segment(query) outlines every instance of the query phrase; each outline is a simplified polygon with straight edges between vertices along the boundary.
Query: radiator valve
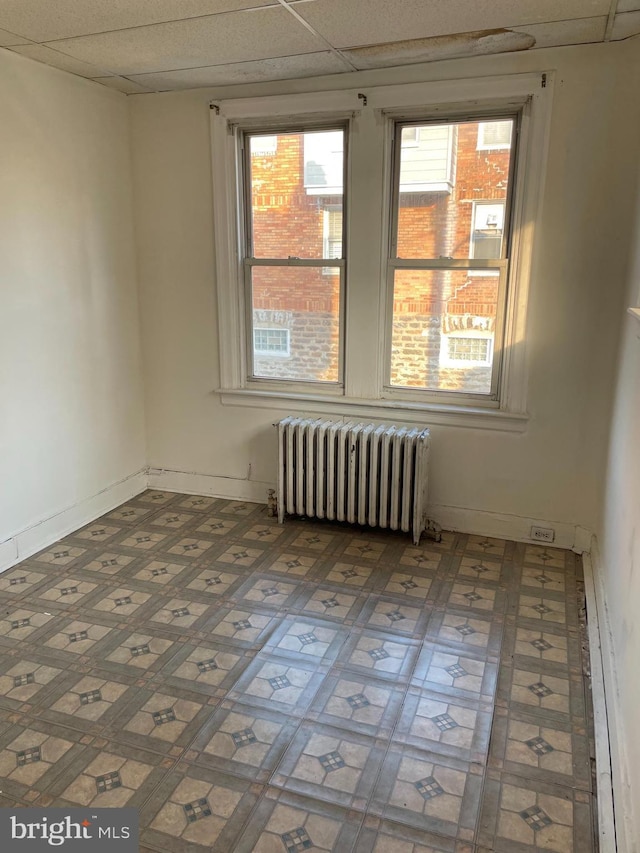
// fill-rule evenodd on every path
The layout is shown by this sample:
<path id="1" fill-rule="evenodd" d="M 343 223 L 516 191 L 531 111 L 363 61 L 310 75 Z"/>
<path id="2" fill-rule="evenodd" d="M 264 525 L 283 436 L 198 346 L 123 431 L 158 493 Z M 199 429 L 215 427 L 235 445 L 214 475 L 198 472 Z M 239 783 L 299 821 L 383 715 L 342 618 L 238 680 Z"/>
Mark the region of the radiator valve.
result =
<path id="1" fill-rule="evenodd" d="M 267 508 L 267 517 L 277 517 L 277 502 L 276 493 L 275 489 L 268 489 Z"/>
<path id="2" fill-rule="evenodd" d="M 436 542 L 440 542 L 442 538 L 442 527 L 438 523 L 431 519 L 427 519 L 425 528 L 424 533 L 426 537 Z"/>

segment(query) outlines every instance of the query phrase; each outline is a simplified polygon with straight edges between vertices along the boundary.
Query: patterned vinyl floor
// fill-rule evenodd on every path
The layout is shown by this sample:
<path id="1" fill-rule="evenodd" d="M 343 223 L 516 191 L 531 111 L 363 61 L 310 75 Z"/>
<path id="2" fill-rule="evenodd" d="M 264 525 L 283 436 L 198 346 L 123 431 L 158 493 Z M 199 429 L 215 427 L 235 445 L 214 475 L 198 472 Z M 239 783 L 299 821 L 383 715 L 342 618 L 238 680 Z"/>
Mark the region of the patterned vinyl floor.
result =
<path id="1" fill-rule="evenodd" d="M 442 543 L 423 541 L 417 549 L 406 536 L 290 519 L 281 527 L 258 505 L 149 491 L 0 576 L 0 805 L 135 806 L 141 814 L 141 849 L 173 853 L 296 853 L 307 850 L 346 853 L 525 853 L 538 850 L 574 853 L 595 851 L 590 686 L 582 674 L 581 561 L 571 552 L 467 535 L 444 533 Z"/>

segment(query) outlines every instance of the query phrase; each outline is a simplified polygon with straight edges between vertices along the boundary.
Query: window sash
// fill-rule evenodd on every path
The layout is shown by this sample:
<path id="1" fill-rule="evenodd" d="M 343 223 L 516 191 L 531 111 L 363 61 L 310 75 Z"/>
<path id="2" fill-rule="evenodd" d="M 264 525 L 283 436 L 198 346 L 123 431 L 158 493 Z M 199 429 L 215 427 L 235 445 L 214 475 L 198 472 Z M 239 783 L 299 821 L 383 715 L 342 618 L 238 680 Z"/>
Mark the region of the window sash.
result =
<path id="1" fill-rule="evenodd" d="M 249 384 L 267 384 L 306 388 L 344 388 L 345 340 L 346 217 L 349 140 L 349 124 L 343 120 L 337 119 L 326 122 L 295 122 L 266 124 L 238 130 L 238 155 L 240 189 L 238 198 L 242 207 L 239 219 L 240 239 L 243 254 L 241 260 L 243 284 L 244 324 L 242 335 L 244 342 L 245 381 Z M 253 256 L 253 216 L 252 193 L 251 151 L 250 138 L 258 136 L 272 136 L 311 133 L 315 131 L 341 131 L 343 135 L 343 168 L 341 198 L 342 221 L 341 226 L 341 257 L 304 258 L 291 255 L 287 257 L 263 257 L 257 258 Z M 329 275 L 331 269 L 339 269 L 338 336 L 338 374 L 337 381 L 263 377 L 255 375 L 252 273 L 253 267 L 304 267 L 319 268 L 324 275 Z M 306 189 L 303 153 L 303 171 L 300 178 Z M 321 238 L 323 255 L 326 249 L 322 233 Z"/>
<path id="2" fill-rule="evenodd" d="M 521 119 L 521 111 L 498 116 L 479 110 L 477 114 L 458 117 L 454 113 L 429 121 L 418 118 L 391 118 L 393 144 L 391 168 L 392 181 L 389 223 L 389 253 L 387 261 L 384 350 L 384 393 L 406 399 L 455 400 L 461 398 L 499 403 L 503 363 L 512 225 L 512 211 L 517 171 L 518 150 L 516 142 Z M 443 125 L 496 121 L 512 120 L 513 124 L 503 228 L 501 256 L 495 259 L 478 259 L 471 257 L 472 229 L 468 258 L 400 258 L 397 254 L 400 204 L 400 177 L 402 150 L 402 131 L 406 126 Z M 391 383 L 394 310 L 394 286 L 396 269 L 452 271 L 468 269 L 470 274 L 499 275 L 494 338 L 493 336 L 490 389 L 488 393 L 473 393 L 466 390 L 443 390 L 403 386 Z"/>
<path id="3" fill-rule="evenodd" d="M 320 131 L 343 131 L 343 168 L 341 197 L 343 216 L 343 256 L 346 243 L 345 228 L 346 224 L 347 184 L 347 171 L 349 151 L 349 125 L 338 120 L 324 124 L 311 123 L 307 124 L 293 121 L 290 125 L 268 125 L 241 130 L 239 137 L 239 162 L 240 170 L 239 175 L 241 190 L 239 197 L 242 208 L 240 220 L 241 231 L 242 259 L 254 259 L 253 244 L 253 221 L 250 138 L 255 136 L 290 135 L 309 133 Z M 302 183 L 305 188 L 304 165 L 303 161 Z"/>
<path id="4" fill-rule="evenodd" d="M 505 260 L 483 262 L 470 260 L 448 261 L 432 260 L 416 262 L 397 259 L 389 262 L 388 268 L 387 285 L 385 353 L 385 367 L 384 390 L 386 394 L 392 394 L 401 399 L 429 398 L 434 401 L 458 400 L 462 397 L 479 401 L 498 401 L 503 362 L 508 271 L 510 264 Z M 419 270 L 432 269 L 440 271 L 471 270 L 477 269 L 499 271 L 499 277 L 495 323 L 492 352 L 493 356 L 490 389 L 489 393 L 474 393 L 467 391 L 442 390 L 404 386 L 391 383 L 392 358 L 392 337 L 394 310 L 394 289 L 395 271 L 400 269 Z"/>
<path id="5" fill-rule="evenodd" d="M 510 156 L 507 193 L 505 200 L 504 228 L 501 258 L 509 258 L 512 227 L 512 213 L 517 171 L 519 130 L 523 111 L 511 112 L 499 116 L 479 110 L 476 116 L 465 113 L 464 117 L 456 116 L 455 112 L 447 116 L 443 115 L 437 119 L 423 120 L 419 118 L 403 119 L 391 119 L 390 123 L 393 129 L 391 163 L 392 184 L 391 199 L 391 214 L 389 218 L 389 259 L 400 260 L 397 253 L 400 203 L 400 178 L 402 147 L 402 131 L 405 127 L 489 122 L 509 119 L 513 121 L 512 141 L 510 145 Z M 469 252 L 469 260 L 473 259 Z"/>
<path id="6" fill-rule="evenodd" d="M 344 388 L 345 338 L 345 281 L 346 263 L 344 259 L 303 259 L 294 257 L 283 259 L 245 258 L 243 262 L 244 277 L 245 333 L 245 357 L 247 381 L 251 383 L 266 383 L 315 388 Z M 338 376 L 337 381 L 255 376 L 255 371 L 253 342 L 254 336 L 252 280 L 252 269 L 259 267 L 290 267 L 317 268 L 323 271 L 328 268 L 335 268 L 339 270 L 339 295 L 338 318 L 339 331 L 338 350 Z"/>

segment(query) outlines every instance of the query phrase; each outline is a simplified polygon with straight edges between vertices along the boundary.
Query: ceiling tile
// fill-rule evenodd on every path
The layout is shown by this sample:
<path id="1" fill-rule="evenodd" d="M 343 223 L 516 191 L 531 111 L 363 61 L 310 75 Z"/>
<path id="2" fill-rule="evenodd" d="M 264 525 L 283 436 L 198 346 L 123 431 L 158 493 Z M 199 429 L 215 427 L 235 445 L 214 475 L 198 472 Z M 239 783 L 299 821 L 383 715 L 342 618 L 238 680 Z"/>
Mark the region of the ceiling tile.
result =
<path id="1" fill-rule="evenodd" d="M 330 52 L 321 52 L 296 56 L 183 70 L 137 75 L 133 78 L 154 91 L 164 91 L 258 82 L 273 80 L 299 78 L 344 72 L 350 70 L 340 59 Z"/>
<path id="2" fill-rule="evenodd" d="M 87 78 L 94 78 L 100 76 L 104 76 L 106 70 L 95 66 L 75 59 L 45 46 L 36 44 L 13 46 L 11 50 L 35 60 L 52 66 L 65 71 Z"/>
<path id="3" fill-rule="evenodd" d="M 389 0 L 312 0 L 295 6 L 297 12 L 335 47 L 344 47 L 373 44 L 494 28 L 520 26 L 531 23 L 541 23 L 608 14 L 610 0 L 511 0 L 428 0 L 394 0 L 391 15 Z"/>
<path id="4" fill-rule="evenodd" d="M 150 89 L 134 81 L 118 76 L 104 77 L 94 78 L 94 82 L 98 83 L 126 94 L 136 94 L 149 93 Z"/>
<path id="5" fill-rule="evenodd" d="M 578 19 L 549 23 L 529 25 L 513 28 L 518 31 L 525 32 L 533 36 L 536 40 L 535 48 L 543 48 L 555 46 L 578 44 L 602 41 L 604 37 L 607 21 L 606 15 L 597 17 Z"/>
<path id="6" fill-rule="evenodd" d="M 53 42 L 55 48 L 82 61 L 95 63 L 115 74 L 126 76 L 150 72 L 191 68 L 242 61 L 248 59 L 261 59 L 315 52 L 326 49 L 326 45 L 314 36 L 281 6 L 193 19 Z"/>
<path id="7" fill-rule="evenodd" d="M 618 13 L 640 10 L 640 0 L 618 0 L 617 6 L 616 8 Z"/>
<path id="8" fill-rule="evenodd" d="M 25 44 L 29 43 L 29 40 L 22 37 L 14 34 L 5 30 L 0 29 L 0 47 L 3 47 L 21 44 Z"/>
<path id="9" fill-rule="evenodd" d="M 275 5 L 277 0 L 101 0 L 31 0 L 3 0 L 0 4 L 0 26 L 24 36 L 34 41 L 45 41 L 146 25 L 267 5 Z"/>
<path id="10" fill-rule="evenodd" d="M 368 46 L 345 49 L 344 53 L 359 70 L 371 69 L 474 56 L 526 50 L 534 46 L 535 40 L 530 34 L 510 30 L 498 31 L 480 36 L 476 33 L 463 33 L 392 42 L 385 45 Z"/>
<path id="11" fill-rule="evenodd" d="M 640 11 L 634 11 L 615 15 L 611 38 L 614 40 L 619 40 L 631 37 L 640 34 Z"/>

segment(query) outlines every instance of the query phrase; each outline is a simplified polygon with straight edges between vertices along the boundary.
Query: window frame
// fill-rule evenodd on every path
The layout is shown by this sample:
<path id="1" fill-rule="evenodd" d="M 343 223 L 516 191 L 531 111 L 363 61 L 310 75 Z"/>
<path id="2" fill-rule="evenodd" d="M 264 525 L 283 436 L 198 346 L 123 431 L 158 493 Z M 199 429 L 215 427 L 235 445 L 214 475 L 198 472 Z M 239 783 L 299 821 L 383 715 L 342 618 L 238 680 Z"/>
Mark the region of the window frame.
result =
<path id="1" fill-rule="evenodd" d="M 509 285 L 509 247 L 513 229 L 511 216 L 515 191 L 514 187 L 518 166 L 518 148 L 517 141 L 520 131 L 521 111 L 497 112 L 479 108 L 477 111 L 464 111 L 458 114 L 452 113 L 424 119 L 414 116 L 407 119 L 401 116 L 390 116 L 392 140 L 392 174 L 391 213 L 389 223 L 389 251 L 387 271 L 387 321 L 385 333 L 385 393 L 398 399 L 416 400 L 420 397 L 433 402 L 467 400 L 482 406 L 499 405 L 504 343 L 504 327 Z M 486 120 L 512 119 L 513 123 L 507 194 L 505 200 L 505 225 L 499 259 L 434 259 L 423 258 L 399 259 L 397 251 L 400 198 L 401 136 L 404 127 L 413 122 L 419 122 L 424 126 L 431 125 L 475 123 L 480 121 L 480 117 L 492 116 Z M 391 383 L 394 281 L 396 271 L 402 269 L 454 271 L 466 269 L 471 277 L 475 273 L 490 275 L 492 270 L 496 270 L 499 277 L 495 331 L 493 336 L 491 381 L 489 393 L 474 393 L 466 391 L 448 391 L 395 385 Z"/>
<path id="2" fill-rule="evenodd" d="M 303 117 L 286 124 L 281 121 L 264 125 L 240 122 L 236 128 L 238 147 L 240 186 L 238 200 L 240 219 L 239 239 L 243 272 L 244 308 L 244 328 L 241 332 L 245 345 L 244 363 L 246 387 L 259 389 L 265 383 L 274 388 L 295 387 L 311 394 L 320 389 L 342 390 L 344 386 L 345 352 L 345 305 L 346 269 L 345 248 L 347 244 L 345 231 L 347 202 L 347 170 L 349 146 L 349 122 L 344 119 L 307 119 Z M 291 256 L 284 258 L 258 258 L 248 253 L 253 250 L 250 168 L 251 151 L 249 141 L 252 136 L 263 135 L 296 134 L 324 130 L 343 130 L 343 179 L 342 200 L 343 220 L 342 257 L 334 259 L 324 258 L 302 258 Z M 255 375 L 253 339 L 253 329 L 252 269 L 263 267 L 304 267 L 319 268 L 322 274 L 329 276 L 329 268 L 337 268 L 339 272 L 339 314 L 338 373 L 337 380 L 285 379 Z"/>
<path id="3" fill-rule="evenodd" d="M 536 72 L 492 77 L 396 84 L 389 86 L 223 100 L 211 103 L 213 197 L 220 378 L 217 390 L 224 405 L 286 409 L 297 407 L 309 413 L 386 419 L 399 412 L 403 421 L 516 431 L 526 429 L 527 352 L 526 315 L 530 283 L 535 271 L 534 237 L 540 223 L 553 89 L 553 72 Z M 500 114 L 522 110 L 518 168 L 513 185 L 511 284 L 504 311 L 505 348 L 497 400 L 444 399 L 441 391 L 434 397 L 384 387 L 385 348 L 389 290 L 387 278 L 390 178 L 392 135 L 388 130 L 389 120 L 451 117 L 465 113 Z M 334 124 L 342 119 L 349 124 L 350 155 L 347 159 L 346 197 L 350 200 L 343 219 L 349 251 L 349 269 L 345 284 L 344 386 L 330 387 L 270 380 L 248 381 L 246 373 L 243 272 L 239 254 L 240 213 L 237 202 L 239 187 L 237 128 L 259 127 L 263 132 L 305 127 L 314 122 Z M 370 181 L 371 173 L 385 175 L 381 183 Z"/>

